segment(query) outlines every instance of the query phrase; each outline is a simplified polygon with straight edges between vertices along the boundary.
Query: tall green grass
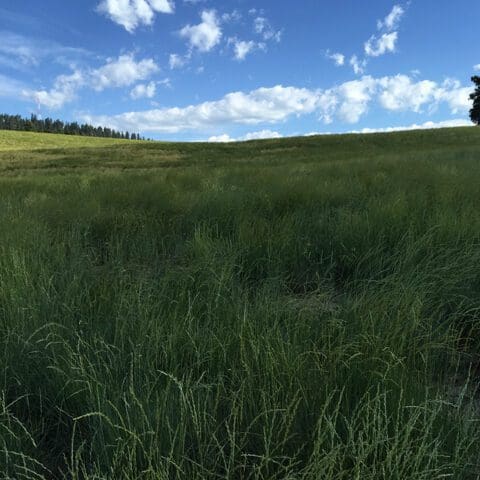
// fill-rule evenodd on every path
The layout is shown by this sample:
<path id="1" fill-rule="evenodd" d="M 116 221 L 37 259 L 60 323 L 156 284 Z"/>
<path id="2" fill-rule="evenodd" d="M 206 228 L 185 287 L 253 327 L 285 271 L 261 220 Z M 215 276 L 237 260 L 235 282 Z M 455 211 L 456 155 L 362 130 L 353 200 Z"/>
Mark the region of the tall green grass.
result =
<path id="1" fill-rule="evenodd" d="M 74 147 L 59 145 L 46 150 L 32 141 L 31 150 L 19 148 L 0 152 L 0 469 L 3 478 L 52 479 L 329 479 L 476 479 L 480 473 L 480 405 L 477 393 L 480 359 L 480 131 L 473 128 L 385 135 L 292 139 L 229 145 L 136 144 Z"/>

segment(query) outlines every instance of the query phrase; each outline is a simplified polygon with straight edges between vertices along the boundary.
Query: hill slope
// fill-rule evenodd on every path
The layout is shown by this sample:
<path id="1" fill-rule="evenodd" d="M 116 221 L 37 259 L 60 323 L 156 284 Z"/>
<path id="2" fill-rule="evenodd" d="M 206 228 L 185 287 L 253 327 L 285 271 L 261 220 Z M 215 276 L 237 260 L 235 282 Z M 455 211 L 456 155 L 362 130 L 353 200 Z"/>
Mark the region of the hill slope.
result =
<path id="1" fill-rule="evenodd" d="M 480 375 L 480 128 L 285 139 L 222 145 L 133 142 L 0 132 L 0 370 L 4 372 L 0 386 L 0 470 L 7 478 L 164 479 L 393 479 L 476 478 L 480 470 L 477 386 Z"/>
<path id="2" fill-rule="evenodd" d="M 36 170 L 43 167 L 45 160 L 48 169 L 53 160 L 59 160 L 58 166 L 64 168 L 127 168 L 131 169 L 164 168 L 164 162 L 183 160 L 182 166 L 187 167 L 193 164 L 214 166 L 229 165 L 233 162 L 275 165 L 294 160 L 298 163 L 317 163 L 321 161 L 353 161 L 377 157 L 384 155 L 393 157 L 408 154 L 453 154 L 478 151 L 480 144 L 480 128 L 467 127 L 436 130 L 423 130 L 407 132 L 360 135 L 331 135 L 265 140 L 223 144 L 147 142 L 22 132 L 0 131 L 0 159 L 5 169 L 5 160 L 18 161 L 16 168 L 25 170 L 32 165 Z"/>
<path id="3" fill-rule="evenodd" d="M 126 140 L 120 140 L 108 138 L 88 137 L 59 134 L 52 134 L 14 131 L 0 130 L 0 151 L 32 150 L 41 149 L 70 148 L 95 147 L 108 146 L 118 144 L 124 144 L 130 142 Z"/>

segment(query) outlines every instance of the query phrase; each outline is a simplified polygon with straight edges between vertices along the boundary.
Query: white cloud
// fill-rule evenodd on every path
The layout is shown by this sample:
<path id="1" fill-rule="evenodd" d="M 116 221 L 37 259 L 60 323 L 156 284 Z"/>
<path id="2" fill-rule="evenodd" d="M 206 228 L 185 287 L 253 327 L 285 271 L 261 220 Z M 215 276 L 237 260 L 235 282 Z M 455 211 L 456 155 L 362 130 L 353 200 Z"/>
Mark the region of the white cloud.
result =
<path id="1" fill-rule="evenodd" d="M 381 20 L 378 21 L 377 24 L 379 30 L 384 29 L 388 31 L 392 31 L 398 27 L 401 20 L 405 13 L 405 11 L 403 7 L 399 5 L 394 5 L 392 10 L 383 21 Z"/>
<path id="2" fill-rule="evenodd" d="M 282 31 L 278 30 L 278 31 L 274 29 L 268 19 L 261 16 L 254 19 L 254 29 L 255 33 L 262 36 L 263 40 L 268 41 L 273 41 L 277 42 L 277 43 L 281 41 Z"/>
<path id="3" fill-rule="evenodd" d="M 399 75 L 392 77 L 386 77 L 378 81 L 382 90 L 379 96 L 379 101 L 382 107 L 391 111 L 404 111 L 409 110 L 418 113 L 425 104 L 432 103 L 435 99 L 435 95 L 438 95 L 439 87 L 434 81 L 425 80 L 416 82 L 406 75 Z"/>
<path id="4" fill-rule="evenodd" d="M 237 138 L 233 138 L 226 134 L 221 135 L 217 136 L 213 136 L 208 139 L 208 142 L 213 143 L 228 143 L 232 142 L 256 140 L 265 139 L 274 139 L 281 138 L 284 136 L 277 131 L 267 130 L 260 130 L 262 131 L 250 132 L 243 136 Z"/>
<path id="5" fill-rule="evenodd" d="M 314 112 L 318 107 L 318 92 L 301 88 L 276 86 L 271 88 L 260 88 L 249 93 L 237 92 L 227 94 L 222 99 L 181 108 L 176 107 L 139 112 L 131 112 L 111 117 L 99 117 L 89 119 L 94 123 L 137 126 L 142 125 L 142 130 L 174 133 L 187 130 L 203 130 L 228 123 L 251 125 L 262 123 L 273 123 L 285 120 L 292 115 L 303 115 Z"/>
<path id="6" fill-rule="evenodd" d="M 207 141 L 210 143 L 226 143 L 235 142 L 236 140 L 228 135 L 229 134 L 224 134 L 216 136 L 211 136 Z"/>
<path id="7" fill-rule="evenodd" d="M 142 130 L 152 132 L 175 133 L 183 131 L 206 131 L 229 124 L 246 125 L 273 124 L 285 121 L 292 116 L 301 116 L 316 114 L 320 120 L 327 124 L 335 119 L 349 123 L 357 123 L 374 105 L 389 111 L 408 111 L 420 113 L 424 108 L 430 113 L 440 105 L 446 105 L 452 113 L 467 113 L 470 104 L 468 97 L 471 88 L 461 86 L 459 82 L 449 80 L 441 84 L 428 80 L 417 81 L 405 75 L 376 78 L 368 76 L 336 86 L 326 90 L 278 86 L 270 88 L 261 88 L 248 92 L 238 92 L 230 93 L 218 100 L 182 107 L 165 108 L 145 111 L 129 112 L 113 116 L 85 117 L 91 123 L 107 125 L 122 130 Z"/>
<path id="8" fill-rule="evenodd" d="M 367 76 L 361 79 L 347 82 L 339 86 L 334 93 L 339 99 L 336 115 L 343 121 L 349 123 L 357 123 L 363 115 L 367 112 L 373 96 L 376 92 L 377 82 L 374 78 Z"/>
<path id="9" fill-rule="evenodd" d="M 437 102 L 443 102 L 448 104 L 450 109 L 453 114 L 457 114 L 463 112 L 468 112 L 472 105 L 469 97 L 471 93 L 471 87 L 462 87 L 460 81 L 453 79 L 446 79 L 436 93 L 435 98 Z"/>
<path id="10" fill-rule="evenodd" d="M 77 70 L 69 75 L 61 75 L 55 80 L 53 88 L 49 90 L 24 91 L 24 96 L 31 99 L 39 106 L 44 106 L 50 109 L 56 109 L 60 108 L 65 104 L 74 100 L 78 89 L 85 84 L 85 79 L 84 75 L 81 71 Z"/>
<path id="11" fill-rule="evenodd" d="M 232 12 L 228 13 L 224 13 L 221 18 L 223 22 L 228 23 L 234 23 L 239 21 L 243 18 L 242 17 L 241 13 L 237 10 L 233 10 Z"/>
<path id="12" fill-rule="evenodd" d="M 386 133 L 403 131 L 420 130 L 436 129 L 445 128 L 462 127 L 473 126 L 472 122 L 464 119 L 452 119 L 438 122 L 428 121 L 421 124 L 414 124 L 407 126 L 403 126 L 380 128 L 366 128 L 349 132 L 350 133 Z"/>
<path id="13" fill-rule="evenodd" d="M 24 91 L 24 96 L 33 100 L 39 106 L 44 106 L 50 109 L 59 109 L 76 98 L 79 89 L 87 87 L 92 88 L 97 91 L 102 91 L 106 88 L 117 87 L 128 87 L 139 81 L 148 79 L 153 74 L 159 71 L 159 68 L 152 59 L 145 59 L 137 62 L 132 54 L 121 55 L 118 59 L 108 59 L 106 64 L 99 68 L 82 71 L 77 69 L 68 75 L 61 75 L 57 77 L 52 88 L 48 90 Z"/>
<path id="14" fill-rule="evenodd" d="M 184 56 L 182 56 L 178 54 L 170 54 L 169 59 L 169 65 L 170 69 L 177 69 L 181 68 L 186 65 L 189 61 L 191 57 L 188 54 Z"/>
<path id="15" fill-rule="evenodd" d="M 395 5 L 390 13 L 382 20 L 378 20 L 377 24 L 378 30 L 383 31 L 377 35 L 372 35 L 364 44 L 364 52 L 367 57 L 378 57 L 388 53 L 395 53 L 398 40 L 398 33 L 397 29 L 401 20 L 405 13 L 405 9 L 399 5 Z M 360 59 L 356 54 L 351 57 L 349 62 L 356 75 L 363 75 L 365 71 L 368 62 L 366 58 Z M 345 56 L 340 53 L 331 53 L 327 51 L 326 57 L 333 60 L 336 66 L 343 66 L 345 63 Z"/>
<path id="16" fill-rule="evenodd" d="M 234 49 L 235 59 L 239 61 L 241 61 L 245 60 L 246 56 L 256 48 L 256 43 L 252 41 L 244 41 L 236 40 L 236 39 L 232 42 L 234 42 Z"/>
<path id="17" fill-rule="evenodd" d="M 480 64 L 478 64 L 474 66 L 473 69 L 476 71 L 480 71 Z"/>
<path id="18" fill-rule="evenodd" d="M 258 42 L 253 40 L 247 41 L 239 40 L 235 37 L 228 38 L 228 44 L 233 44 L 234 54 L 234 58 L 239 61 L 243 61 L 246 57 L 249 54 L 255 50 L 260 50 L 267 51 L 267 47 L 268 43 L 275 42 L 277 43 L 281 41 L 282 31 L 278 31 L 274 29 L 267 18 L 263 16 L 256 16 L 253 21 L 254 33 L 261 37 Z M 252 9 L 248 12 L 252 15 L 256 15 L 258 13 L 256 9 Z"/>
<path id="19" fill-rule="evenodd" d="M 174 11 L 174 4 L 173 0 L 147 0 L 150 5 L 150 6 L 154 11 L 162 13 L 173 13 Z"/>
<path id="20" fill-rule="evenodd" d="M 413 124 L 406 126 L 399 126 L 379 128 L 365 128 L 358 130 L 349 130 L 346 134 L 362 134 L 385 133 L 418 130 L 424 130 L 461 127 L 469 127 L 473 126 L 472 122 L 464 119 L 452 119 L 437 122 L 429 121 L 419 124 Z M 226 143 L 262 139 L 269 139 L 284 138 L 284 136 L 278 132 L 269 130 L 256 131 L 237 138 L 233 138 L 226 134 L 210 137 L 207 141 L 211 143 Z M 336 135 L 339 133 L 327 132 L 312 131 L 301 135 L 305 137 L 316 136 Z"/>
<path id="21" fill-rule="evenodd" d="M 250 140 L 265 139 L 272 139 L 281 138 L 284 136 L 283 135 L 276 131 L 268 130 L 263 130 L 259 131 L 248 133 L 242 137 L 241 136 L 241 140 L 246 140 L 246 141 Z"/>
<path id="22" fill-rule="evenodd" d="M 197 25 L 188 25 L 182 28 L 180 32 L 180 36 L 187 39 L 189 44 L 190 48 L 199 50 L 201 52 L 207 52 L 213 49 L 217 45 L 218 45 L 222 37 L 222 32 L 219 20 L 214 10 L 207 11 L 202 11 L 201 16 L 202 22 Z"/>
<path id="23" fill-rule="evenodd" d="M 155 83 L 158 85 L 164 86 L 166 88 L 172 88 L 172 86 L 170 78 L 165 78 Z"/>
<path id="24" fill-rule="evenodd" d="M 132 99 L 149 98 L 154 98 L 156 91 L 156 83 L 152 81 L 147 84 L 139 84 L 134 87 L 131 92 L 130 95 Z"/>
<path id="25" fill-rule="evenodd" d="M 326 58 L 333 60 L 336 66 L 343 66 L 345 63 L 345 55 L 344 55 L 340 53 L 333 53 L 327 52 L 326 56 L 328 57 Z"/>
<path id="26" fill-rule="evenodd" d="M 388 52 L 395 52 L 396 47 L 396 43 L 398 39 L 398 32 L 393 32 L 391 33 L 384 33 L 379 37 L 373 36 L 365 43 L 364 48 L 366 55 L 376 57 L 383 55 Z"/>
<path id="27" fill-rule="evenodd" d="M 406 126 L 400 126 L 377 128 L 365 128 L 358 130 L 352 130 L 343 133 L 350 134 L 362 134 L 385 133 L 418 130 L 425 130 L 446 128 L 467 127 L 475 126 L 470 121 L 463 119 L 451 119 L 437 122 L 429 121 L 419 124 L 413 124 Z M 315 131 L 304 134 L 305 137 L 311 136 L 332 135 L 337 135 L 340 133 L 330 132 L 321 132 Z"/>
<path id="28" fill-rule="evenodd" d="M 383 32 L 380 36 L 372 35 L 368 41 L 364 45 L 365 55 L 373 57 L 378 57 L 388 53 L 392 53 L 396 51 L 396 46 L 398 39 L 398 28 L 401 20 L 405 13 L 405 9 L 399 5 L 394 5 L 393 9 L 384 19 L 377 22 L 377 28 Z"/>
<path id="29" fill-rule="evenodd" d="M 129 86 L 138 81 L 147 79 L 153 74 L 159 71 L 159 67 L 156 64 L 153 59 L 145 59 L 137 62 L 132 54 L 125 54 L 116 59 L 108 59 L 106 64 L 98 69 L 94 70 L 90 73 L 93 88 L 98 92 L 110 87 L 118 87 Z"/>
<path id="30" fill-rule="evenodd" d="M 358 55 L 353 55 L 350 60 L 350 64 L 352 67 L 356 75 L 361 75 L 364 73 L 367 63 L 365 59 L 360 61 L 357 56 Z"/>
<path id="31" fill-rule="evenodd" d="M 459 81 L 447 79 L 440 85 L 433 81 L 425 80 L 416 82 L 406 75 L 398 75 L 393 77 L 386 77 L 378 81 L 379 85 L 382 90 L 379 96 L 379 102 L 381 106 L 387 110 L 394 111 L 412 111 L 416 113 L 422 112 L 422 108 L 426 106 L 431 110 L 436 108 L 438 104 L 443 103 L 447 104 L 453 114 L 457 114 L 461 112 L 467 112 L 470 107 L 469 93 L 471 89 L 468 87 L 462 87 Z"/>
<path id="32" fill-rule="evenodd" d="M 106 15 L 114 22 L 124 27 L 128 32 L 132 33 L 139 25 L 152 25 L 156 13 L 173 13 L 174 9 L 174 4 L 172 0 L 102 0 L 97 7 L 97 11 Z"/>

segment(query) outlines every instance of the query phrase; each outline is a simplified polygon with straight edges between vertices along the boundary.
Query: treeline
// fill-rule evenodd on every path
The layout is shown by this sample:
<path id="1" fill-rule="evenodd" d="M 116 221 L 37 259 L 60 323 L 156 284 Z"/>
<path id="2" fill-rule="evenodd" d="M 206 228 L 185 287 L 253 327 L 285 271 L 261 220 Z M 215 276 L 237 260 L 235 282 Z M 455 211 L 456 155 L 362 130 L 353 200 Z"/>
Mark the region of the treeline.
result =
<path id="1" fill-rule="evenodd" d="M 137 133 L 121 132 L 105 127 L 97 127 L 87 124 L 80 124 L 76 122 L 64 122 L 57 119 L 55 120 L 50 118 L 40 119 L 33 114 L 28 118 L 24 118 L 19 115 L 0 114 L 0 130 L 6 130 L 25 131 L 58 134 L 75 135 L 95 137 L 112 138 L 134 140 L 146 140 Z"/>

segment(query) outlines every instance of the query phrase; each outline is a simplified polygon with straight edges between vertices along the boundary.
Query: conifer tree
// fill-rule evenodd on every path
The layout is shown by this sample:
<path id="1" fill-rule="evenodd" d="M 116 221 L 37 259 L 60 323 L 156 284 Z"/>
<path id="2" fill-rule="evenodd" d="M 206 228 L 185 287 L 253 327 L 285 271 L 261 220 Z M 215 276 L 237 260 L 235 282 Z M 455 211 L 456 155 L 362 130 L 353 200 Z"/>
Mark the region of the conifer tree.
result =
<path id="1" fill-rule="evenodd" d="M 473 123 L 480 126 L 480 76 L 473 76 L 471 79 L 475 86 L 475 91 L 470 95 L 470 99 L 473 101 L 473 105 L 470 111 L 470 117 Z"/>

